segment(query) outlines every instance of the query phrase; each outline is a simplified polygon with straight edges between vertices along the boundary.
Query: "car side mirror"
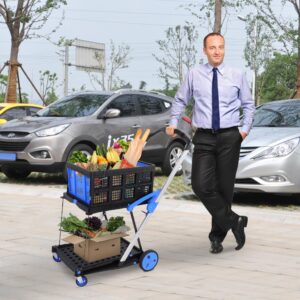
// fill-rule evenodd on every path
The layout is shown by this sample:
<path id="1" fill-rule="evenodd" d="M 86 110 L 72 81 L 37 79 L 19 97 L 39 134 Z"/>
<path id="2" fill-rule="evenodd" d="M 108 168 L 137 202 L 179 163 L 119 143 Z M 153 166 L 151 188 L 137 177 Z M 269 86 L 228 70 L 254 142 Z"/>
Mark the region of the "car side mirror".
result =
<path id="1" fill-rule="evenodd" d="M 119 109 L 109 109 L 105 112 L 104 117 L 105 119 L 110 118 L 115 118 L 120 116 L 121 112 Z"/>
<path id="2" fill-rule="evenodd" d="M 8 121 L 5 119 L 0 119 L 0 125 L 2 125 L 6 123 Z"/>

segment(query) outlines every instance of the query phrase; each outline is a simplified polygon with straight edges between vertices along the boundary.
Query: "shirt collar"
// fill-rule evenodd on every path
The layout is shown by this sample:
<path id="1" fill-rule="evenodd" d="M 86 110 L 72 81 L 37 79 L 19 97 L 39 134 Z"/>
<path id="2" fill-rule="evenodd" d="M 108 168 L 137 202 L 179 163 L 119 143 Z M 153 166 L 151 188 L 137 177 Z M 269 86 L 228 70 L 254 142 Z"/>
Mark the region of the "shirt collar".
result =
<path id="1" fill-rule="evenodd" d="M 223 62 L 222 64 L 221 64 L 216 68 L 218 68 L 218 72 L 222 75 L 224 74 L 224 70 L 225 66 Z M 214 68 L 213 66 L 208 63 L 205 64 L 207 70 L 207 74 L 211 73 L 213 68 Z"/>

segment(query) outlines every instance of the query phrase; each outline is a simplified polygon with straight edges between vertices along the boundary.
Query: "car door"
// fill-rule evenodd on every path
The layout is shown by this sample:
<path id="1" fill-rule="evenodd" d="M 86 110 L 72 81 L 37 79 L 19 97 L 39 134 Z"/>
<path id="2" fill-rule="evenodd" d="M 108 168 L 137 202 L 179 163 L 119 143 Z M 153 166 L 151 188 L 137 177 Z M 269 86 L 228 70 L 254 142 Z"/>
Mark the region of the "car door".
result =
<path id="1" fill-rule="evenodd" d="M 108 147 L 112 146 L 113 142 L 119 139 L 123 139 L 127 141 L 132 140 L 137 130 L 137 129 L 141 127 L 139 114 L 140 114 L 137 103 L 135 95 L 125 94 L 127 95 L 121 95 L 112 100 L 107 106 L 105 110 L 112 109 L 120 109 L 120 116 L 115 118 L 104 119 L 103 124 L 105 128 L 106 135 L 106 139 L 105 143 Z"/>
<path id="2" fill-rule="evenodd" d="M 157 97 L 145 95 L 140 95 L 137 97 L 141 112 L 141 126 L 144 128 L 150 128 L 153 135 L 148 139 L 146 146 L 143 153 L 143 159 L 146 160 L 154 161 L 157 159 L 154 157 L 161 157 L 165 149 L 169 143 L 170 139 L 165 133 L 164 129 L 169 121 L 169 109 L 171 106 L 170 102 L 164 100 Z"/>

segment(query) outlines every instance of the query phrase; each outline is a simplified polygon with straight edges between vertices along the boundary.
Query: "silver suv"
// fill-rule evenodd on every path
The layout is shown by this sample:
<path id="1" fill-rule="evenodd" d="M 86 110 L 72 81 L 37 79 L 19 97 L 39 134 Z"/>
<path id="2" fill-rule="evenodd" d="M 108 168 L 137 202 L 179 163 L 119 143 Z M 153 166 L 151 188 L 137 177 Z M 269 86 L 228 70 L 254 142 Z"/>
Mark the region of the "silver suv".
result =
<path id="1" fill-rule="evenodd" d="M 105 144 L 108 148 L 117 139 L 131 140 L 138 128 L 150 128 L 153 135 L 148 141 L 142 156 L 142 160 L 153 163 L 161 167 L 164 174 L 169 174 L 177 158 L 181 153 L 185 142 L 179 137 L 172 138 L 166 135 L 162 129 L 167 125 L 169 118 L 169 112 L 172 102 L 172 98 L 153 92 L 126 90 L 121 90 L 116 92 L 83 92 L 69 96 L 57 101 L 38 112 L 35 116 L 8 122 L 0 128 L 0 163 L 3 173 L 10 178 L 26 178 L 32 171 L 41 172 L 63 172 L 66 177 L 65 164 L 73 151 L 80 150 L 90 154 L 99 145 Z"/>

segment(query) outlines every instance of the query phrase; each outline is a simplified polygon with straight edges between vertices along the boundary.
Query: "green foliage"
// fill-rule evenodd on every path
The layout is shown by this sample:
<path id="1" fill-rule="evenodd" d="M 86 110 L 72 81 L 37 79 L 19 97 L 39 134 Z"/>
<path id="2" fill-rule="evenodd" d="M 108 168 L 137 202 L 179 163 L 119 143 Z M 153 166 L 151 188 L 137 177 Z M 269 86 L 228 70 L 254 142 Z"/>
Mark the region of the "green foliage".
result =
<path id="1" fill-rule="evenodd" d="M 8 76 L 1 74 L 0 75 L 0 103 L 3 103 L 5 98 L 5 91 L 6 89 Z"/>
<path id="2" fill-rule="evenodd" d="M 196 60 L 196 48 L 195 43 L 198 37 L 198 33 L 194 24 L 187 23 L 183 26 L 178 25 L 174 27 L 169 27 L 165 32 L 165 40 L 158 40 L 157 43 L 159 47 L 159 55 L 153 54 L 154 57 L 159 64 L 160 64 L 158 76 L 164 80 L 166 84 L 166 90 L 169 90 L 170 81 L 174 85 L 181 84 L 183 80 L 184 75 L 185 71 L 195 64 Z"/>
<path id="3" fill-rule="evenodd" d="M 52 73 L 48 70 L 47 70 L 43 72 L 39 70 L 40 76 L 40 92 L 43 98 L 45 104 L 48 105 L 57 100 L 59 98 L 56 94 L 55 89 L 57 88 L 57 84 L 58 78 L 56 73 Z"/>
<path id="4" fill-rule="evenodd" d="M 74 233 L 75 233 L 79 230 L 85 229 L 89 229 L 89 227 L 86 222 L 82 221 L 75 216 L 70 213 L 68 217 L 64 217 L 61 222 L 60 225 L 62 229 L 63 230 L 67 232 Z"/>
<path id="5" fill-rule="evenodd" d="M 124 222 L 123 217 L 119 216 L 115 217 L 110 217 L 110 219 L 108 221 L 107 226 L 107 230 L 111 232 L 115 231 L 117 229 L 121 226 L 125 225 L 125 220 Z"/>
<path id="6" fill-rule="evenodd" d="M 87 155 L 84 153 L 80 151 L 74 151 L 68 161 L 70 163 L 76 163 L 80 162 L 87 163 L 88 161 Z"/>
<path id="7" fill-rule="evenodd" d="M 259 94 L 261 102 L 266 102 L 274 100 L 286 99 L 291 97 L 295 89 L 295 85 L 297 74 L 297 54 L 289 55 L 277 53 L 274 53 L 274 57 L 268 60 L 265 65 L 265 69 L 258 77 L 257 84 L 260 90 Z"/>

